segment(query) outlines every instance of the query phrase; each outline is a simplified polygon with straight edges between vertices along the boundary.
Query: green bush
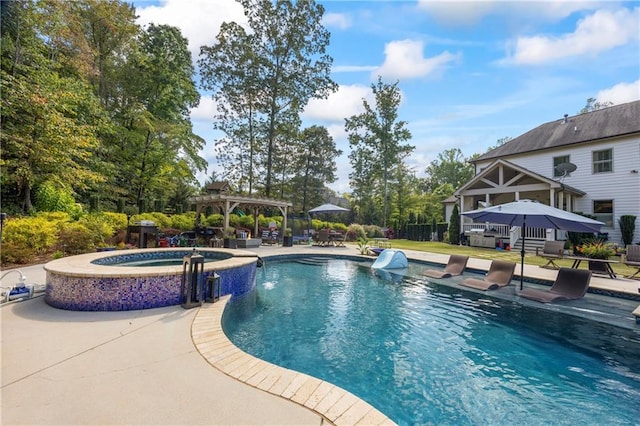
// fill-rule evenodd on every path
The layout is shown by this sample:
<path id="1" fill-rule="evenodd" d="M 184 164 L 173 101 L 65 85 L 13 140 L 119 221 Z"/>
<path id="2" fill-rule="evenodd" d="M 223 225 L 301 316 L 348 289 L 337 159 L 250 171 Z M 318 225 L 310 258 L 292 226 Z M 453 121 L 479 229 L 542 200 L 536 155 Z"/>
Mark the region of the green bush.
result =
<path id="1" fill-rule="evenodd" d="M 253 216 L 248 215 L 244 215 L 244 216 L 239 217 L 238 221 L 239 227 L 249 229 L 253 229 L 254 225 L 254 221 Z"/>
<path id="2" fill-rule="evenodd" d="M 203 220 L 203 226 L 218 227 L 222 227 L 224 223 L 224 215 L 217 213 L 216 214 L 212 214 L 207 217 Z"/>
<path id="3" fill-rule="evenodd" d="M 621 234 L 622 241 L 625 246 L 632 244 L 634 238 L 636 215 L 622 215 L 619 219 L 619 223 Z"/>
<path id="4" fill-rule="evenodd" d="M 95 245 L 93 241 L 94 237 L 94 232 L 81 223 L 76 222 L 74 223 L 68 223 L 64 225 L 59 234 L 59 247 L 64 253 L 72 255 L 80 254 L 92 251 L 95 249 Z"/>
<path id="5" fill-rule="evenodd" d="M 81 213 L 81 207 L 76 202 L 70 190 L 61 185 L 56 184 L 50 181 L 42 183 L 35 193 L 35 206 L 38 211 L 55 212 L 65 212 L 75 216 Z"/>
<path id="6" fill-rule="evenodd" d="M 381 227 L 376 225 L 364 225 L 364 228 L 368 238 L 380 238 L 384 237 L 384 234 Z"/>
<path id="7" fill-rule="evenodd" d="M 135 222 L 144 220 L 153 221 L 155 225 L 159 227 L 159 228 L 163 228 L 172 227 L 172 221 L 170 217 L 163 213 L 157 212 L 150 212 L 134 215 L 131 219 L 131 225 Z M 194 229 L 193 228 L 188 229 Z"/>
<path id="8" fill-rule="evenodd" d="M 14 243 L 12 242 L 2 242 L 2 249 L 0 252 L 0 259 L 3 265 L 6 263 L 23 264 L 32 262 L 35 257 L 36 253 L 32 247 Z"/>
<path id="9" fill-rule="evenodd" d="M 127 226 L 127 221 L 126 214 L 123 213 L 105 212 L 102 214 L 105 221 L 117 231 L 122 229 L 126 230 Z"/>
<path id="10" fill-rule="evenodd" d="M 35 217 L 29 217 L 8 219 L 4 225 L 2 234 L 3 248 L 3 252 L 8 248 L 3 245 L 8 243 L 12 249 L 19 250 L 28 248 L 37 254 L 46 252 L 56 244 L 57 240 L 57 234 L 59 222 L 49 221 L 42 217 L 37 216 Z"/>
<path id="11" fill-rule="evenodd" d="M 195 212 L 189 212 L 177 215 L 172 215 L 170 218 L 170 224 L 167 228 L 173 228 L 183 230 L 193 230 L 195 227 Z"/>
<path id="12" fill-rule="evenodd" d="M 84 215 L 77 223 L 78 224 L 86 227 L 90 234 L 90 242 L 93 246 L 98 247 L 108 246 L 112 244 L 111 240 L 116 231 L 115 227 L 111 224 L 111 218 L 99 213 Z"/>
<path id="13" fill-rule="evenodd" d="M 359 224 L 351 224 L 348 228 L 348 239 L 353 241 L 358 240 L 366 240 L 368 241 L 366 232 L 363 226 Z"/>

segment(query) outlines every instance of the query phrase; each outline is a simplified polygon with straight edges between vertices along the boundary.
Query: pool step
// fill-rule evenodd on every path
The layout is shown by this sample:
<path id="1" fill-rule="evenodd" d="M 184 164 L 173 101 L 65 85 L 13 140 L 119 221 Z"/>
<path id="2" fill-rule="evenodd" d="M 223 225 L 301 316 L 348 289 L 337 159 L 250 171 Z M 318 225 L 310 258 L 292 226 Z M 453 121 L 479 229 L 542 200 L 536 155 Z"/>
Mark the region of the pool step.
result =
<path id="1" fill-rule="evenodd" d="M 322 265 L 327 264 L 329 259 L 328 258 L 318 257 L 306 257 L 308 258 L 304 258 L 296 259 L 295 262 L 297 263 L 309 265 L 315 265 L 319 266 Z"/>

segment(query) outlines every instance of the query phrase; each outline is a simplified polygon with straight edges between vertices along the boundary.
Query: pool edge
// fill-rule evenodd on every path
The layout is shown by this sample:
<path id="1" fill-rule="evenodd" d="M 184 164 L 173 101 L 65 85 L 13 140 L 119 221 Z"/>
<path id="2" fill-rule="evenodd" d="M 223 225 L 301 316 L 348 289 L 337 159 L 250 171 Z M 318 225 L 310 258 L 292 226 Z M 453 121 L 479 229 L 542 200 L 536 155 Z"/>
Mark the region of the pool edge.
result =
<path id="1" fill-rule="evenodd" d="M 285 399 L 302 406 L 314 412 L 330 423 L 337 425 L 368 425 L 372 424 L 395 425 L 396 423 L 374 407 L 351 393 L 331 383 L 303 373 L 281 367 L 250 355 L 234 345 L 227 337 L 222 328 L 222 315 L 230 296 L 225 296 L 215 303 L 208 303 L 199 308 L 191 327 L 192 342 L 202 357 L 211 365 L 226 375 L 255 388 Z"/>

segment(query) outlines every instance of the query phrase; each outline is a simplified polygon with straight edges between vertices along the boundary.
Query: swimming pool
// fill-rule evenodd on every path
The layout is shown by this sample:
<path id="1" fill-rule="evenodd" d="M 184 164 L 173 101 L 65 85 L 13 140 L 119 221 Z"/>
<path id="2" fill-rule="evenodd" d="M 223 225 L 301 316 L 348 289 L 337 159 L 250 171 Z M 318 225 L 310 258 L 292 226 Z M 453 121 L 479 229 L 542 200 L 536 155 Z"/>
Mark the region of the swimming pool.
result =
<path id="1" fill-rule="evenodd" d="M 333 383 L 357 395 L 400 424 L 634 424 L 640 414 L 640 342 L 638 334 L 555 312 L 540 310 L 432 283 L 410 283 L 396 279 L 392 281 L 373 274 L 369 266 L 338 258 L 319 265 L 308 265 L 291 262 L 270 262 L 258 273 L 256 289 L 243 297 L 234 299 L 226 308 L 223 319 L 225 333 L 235 345 L 255 356 L 284 367 L 303 372 Z"/>

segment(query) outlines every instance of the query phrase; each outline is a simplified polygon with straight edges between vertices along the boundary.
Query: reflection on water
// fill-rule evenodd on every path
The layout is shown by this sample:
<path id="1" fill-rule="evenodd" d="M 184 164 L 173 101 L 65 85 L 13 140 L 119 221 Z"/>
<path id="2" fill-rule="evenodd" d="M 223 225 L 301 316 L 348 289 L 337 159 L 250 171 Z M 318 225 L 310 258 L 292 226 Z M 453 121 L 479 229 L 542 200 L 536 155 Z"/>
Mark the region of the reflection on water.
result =
<path id="1" fill-rule="evenodd" d="M 223 320 L 224 331 L 236 345 L 254 355 L 284 367 L 304 372 L 339 385 L 366 400 L 400 424 L 525 424 L 536 423 L 633 424 L 640 414 L 637 402 L 640 398 L 640 339 L 632 331 L 617 329 L 566 315 L 524 307 L 514 303 L 471 298 L 468 293 L 444 286 L 404 281 L 397 273 L 382 274 L 346 260 L 333 260 L 324 265 L 307 265 L 271 262 L 267 273 L 259 275 L 256 291 L 228 305 Z"/>

